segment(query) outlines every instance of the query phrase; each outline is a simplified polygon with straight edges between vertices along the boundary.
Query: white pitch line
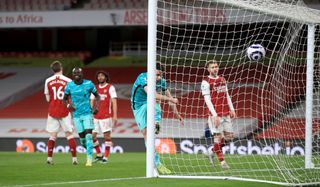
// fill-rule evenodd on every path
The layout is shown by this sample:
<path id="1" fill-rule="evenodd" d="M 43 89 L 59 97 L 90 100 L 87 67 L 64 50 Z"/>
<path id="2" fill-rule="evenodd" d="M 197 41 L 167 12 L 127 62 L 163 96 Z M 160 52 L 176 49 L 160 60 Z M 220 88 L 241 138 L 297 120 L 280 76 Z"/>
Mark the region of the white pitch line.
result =
<path id="1" fill-rule="evenodd" d="M 89 180 L 81 181 L 77 181 L 61 182 L 48 183 L 32 184 L 22 185 L 6 186 L 3 187 L 25 187 L 38 186 L 42 186 L 59 185 L 69 184 L 86 183 L 98 182 L 113 181 L 130 180 L 140 179 L 144 179 L 147 177 L 132 177 L 130 178 L 117 178 L 103 179 Z"/>

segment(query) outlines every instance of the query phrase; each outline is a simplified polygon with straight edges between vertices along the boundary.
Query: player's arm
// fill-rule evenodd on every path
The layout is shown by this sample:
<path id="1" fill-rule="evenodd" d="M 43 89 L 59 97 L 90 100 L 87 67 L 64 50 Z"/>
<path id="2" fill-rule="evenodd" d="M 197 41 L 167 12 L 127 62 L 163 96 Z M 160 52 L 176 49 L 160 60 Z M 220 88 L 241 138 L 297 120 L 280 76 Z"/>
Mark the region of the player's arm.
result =
<path id="1" fill-rule="evenodd" d="M 220 119 L 217 114 L 211 99 L 210 92 L 210 86 L 208 82 L 206 81 L 202 81 L 201 86 L 202 95 L 204 96 L 204 99 L 207 106 L 212 116 L 211 117 L 212 120 L 214 125 L 217 127 L 219 123 Z"/>
<path id="2" fill-rule="evenodd" d="M 92 109 L 94 105 L 94 103 L 95 97 L 92 93 L 90 96 L 90 103 Z"/>
<path id="3" fill-rule="evenodd" d="M 111 86 L 109 90 L 109 93 L 111 97 L 112 110 L 113 114 L 113 124 L 116 125 L 117 123 L 117 113 L 118 109 L 117 104 L 117 96 L 116 91 L 114 87 L 115 86 Z"/>
<path id="4" fill-rule="evenodd" d="M 228 105 L 230 112 L 230 116 L 231 118 L 235 118 L 236 116 L 235 109 L 234 109 L 232 101 L 230 96 L 228 92 L 228 90 L 226 87 L 226 92 Z"/>
<path id="5" fill-rule="evenodd" d="M 69 96 L 70 95 L 64 94 L 63 100 L 62 100 L 65 105 L 69 110 L 70 108 L 70 111 L 74 111 L 75 109 L 75 108 L 72 103 L 69 103 L 69 98 L 68 100 Z"/>
<path id="6" fill-rule="evenodd" d="M 50 102 L 50 95 L 49 94 L 45 94 L 45 95 L 47 102 Z"/>
<path id="7" fill-rule="evenodd" d="M 72 103 L 69 103 L 69 100 L 70 90 L 68 86 L 68 83 L 65 89 L 63 100 L 62 100 L 65 105 L 69 110 L 70 108 L 70 111 L 74 111 L 75 109 L 75 108 Z"/>
<path id="8" fill-rule="evenodd" d="M 155 96 L 157 100 L 169 102 L 176 104 L 178 103 L 178 99 L 171 97 L 169 97 L 165 95 L 163 95 L 156 93 L 156 94 Z M 144 86 L 144 90 L 147 94 L 148 93 L 147 88 L 148 90 L 147 86 L 148 85 Z"/>
<path id="9" fill-rule="evenodd" d="M 47 102 L 50 102 L 50 98 L 48 86 L 48 82 L 46 79 L 44 90 L 45 97 Z"/>
<path id="10" fill-rule="evenodd" d="M 91 93 L 95 96 L 95 101 L 96 99 L 95 104 L 93 108 L 93 114 L 97 114 L 98 112 L 99 107 L 100 103 L 100 99 L 101 101 L 100 96 L 97 92 L 95 92 Z"/>
<path id="11" fill-rule="evenodd" d="M 117 104 L 117 98 L 112 98 L 112 103 L 113 117 L 113 123 L 114 125 L 117 124 L 117 113 L 118 109 Z"/>
<path id="12" fill-rule="evenodd" d="M 90 92 L 93 96 L 94 94 L 95 104 L 93 108 L 92 107 L 92 112 L 93 114 L 97 114 L 99 110 L 99 107 L 101 99 L 99 93 L 98 93 L 96 88 L 94 84 L 90 81 L 89 93 Z"/>
<path id="13" fill-rule="evenodd" d="M 201 86 L 202 95 L 204 96 L 204 99 L 207 106 L 212 116 L 215 117 L 217 116 L 217 114 L 212 102 L 210 94 L 210 86 L 208 82 L 206 81 L 202 81 Z"/>
<path id="14" fill-rule="evenodd" d="M 176 119 L 178 119 L 182 122 L 183 122 L 183 118 L 178 111 L 176 103 L 168 102 L 170 108 L 173 112 Z M 170 91 L 169 90 L 168 88 L 166 91 L 166 93 L 165 91 L 167 97 L 173 98 Z"/>

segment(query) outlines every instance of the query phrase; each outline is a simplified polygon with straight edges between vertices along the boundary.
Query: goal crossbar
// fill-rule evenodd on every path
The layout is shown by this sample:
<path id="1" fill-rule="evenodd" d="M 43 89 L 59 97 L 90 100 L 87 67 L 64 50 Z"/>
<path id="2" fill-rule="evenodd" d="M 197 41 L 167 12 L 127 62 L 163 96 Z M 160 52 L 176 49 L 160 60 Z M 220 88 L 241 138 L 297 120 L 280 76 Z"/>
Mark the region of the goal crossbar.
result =
<path id="1" fill-rule="evenodd" d="M 280 2 L 261 0 L 250 1 L 248 0 L 214 0 L 214 2 L 226 4 L 231 6 L 235 6 L 241 8 L 249 10 L 262 12 L 271 15 L 276 15 L 286 19 L 290 19 L 297 22 L 302 23 L 320 23 L 320 11 L 318 10 L 306 7 L 299 4 L 293 5 Z"/>

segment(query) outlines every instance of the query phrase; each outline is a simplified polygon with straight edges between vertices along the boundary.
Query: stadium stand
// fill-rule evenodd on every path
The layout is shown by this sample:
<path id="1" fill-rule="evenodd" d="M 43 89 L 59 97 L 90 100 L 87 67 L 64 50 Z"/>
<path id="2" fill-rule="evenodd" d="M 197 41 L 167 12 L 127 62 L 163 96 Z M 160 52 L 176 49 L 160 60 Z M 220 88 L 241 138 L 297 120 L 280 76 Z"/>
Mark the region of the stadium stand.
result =
<path id="1" fill-rule="evenodd" d="M 107 9 L 122 9 L 141 8 L 147 8 L 147 1 L 145 0 L 93 0 L 89 1 L 91 2 L 85 3 L 83 8 L 86 10 L 92 10 Z"/>
<path id="2" fill-rule="evenodd" d="M 43 80 L 51 74 L 50 69 L 41 67 L 34 68 L 30 68 L 6 67 L 2 67 L 0 72 L 11 76 L 3 76 L 0 80 L 1 91 L 0 96 L 0 108 L 8 106 L 14 103 L 18 100 L 27 96 L 33 93 L 41 87 L 42 88 Z M 29 105 L 25 105 L 28 107 Z"/>
<path id="3" fill-rule="evenodd" d="M 147 0 L 92 0 L 84 3 L 80 2 L 76 0 L 0 0 L 0 11 L 14 12 L 19 11 L 55 11 L 70 10 L 74 9 L 75 5 L 80 6 L 81 9 L 88 10 L 114 9 L 120 9 L 143 8 L 147 8 Z"/>
<path id="4" fill-rule="evenodd" d="M 90 58 L 91 56 L 91 52 L 89 51 L 64 51 L 58 52 L 48 51 L 50 52 L 42 51 L 21 52 L 17 52 L 11 51 L 13 52 L 0 52 L 0 58 L 32 58 L 36 57 L 55 58 L 76 57 L 80 57 L 79 58 L 84 61 Z"/>
<path id="5" fill-rule="evenodd" d="M 1 88 L 0 97 L 0 109 L 10 106 L 20 100 L 34 93 L 43 88 L 44 80 L 52 74 L 50 68 L 50 64 L 55 60 L 60 60 L 63 64 L 65 73 L 70 73 L 74 66 L 83 66 L 83 59 L 87 58 L 91 54 L 88 52 L 0 52 L 0 84 Z M 28 107 L 29 105 L 25 105 Z"/>
<path id="6" fill-rule="evenodd" d="M 0 11 L 42 11 L 67 10 L 71 9 L 72 5 L 72 3 L 77 2 L 73 0 L 1 0 L 0 3 Z"/>

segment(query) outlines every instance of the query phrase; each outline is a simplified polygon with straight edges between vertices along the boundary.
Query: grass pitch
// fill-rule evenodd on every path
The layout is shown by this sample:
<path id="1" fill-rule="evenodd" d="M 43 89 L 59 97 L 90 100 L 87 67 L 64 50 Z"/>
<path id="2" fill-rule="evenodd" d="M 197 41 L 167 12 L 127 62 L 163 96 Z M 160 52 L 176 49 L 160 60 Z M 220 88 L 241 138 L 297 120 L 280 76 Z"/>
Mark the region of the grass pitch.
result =
<path id="1" fill-rule="evenodd" d="M 235 187 L 253 187 L 257 186 L 262 187 L 277 186 L 277 185 L 262 183 L 227 180 L 197 179 L 173 179 L 155 178 L 149 179 L 145 178 L 146 165 L 145 162 L 145 153 L 139 153 L 111 154 L 109 163 L 104 165 L 99 163 L 94 164 L 92 167 L 85 167 L 85 154 L 78 154 L 79 165 L 75 166 L 71 165 L 71 158 L 70 154 L 57 153 L 53 156 L 55 164 L 53 165 L 46 165 L 46 154 L 42 153 L 16 153 L 0 152 L 0 186 L 103 186 L 110 185 L 114 187 L 121 186 L 144 186 L 163 187 L 174 186 L 193 187 L 197 186 L 202 187 L 210 186 Z"/>

